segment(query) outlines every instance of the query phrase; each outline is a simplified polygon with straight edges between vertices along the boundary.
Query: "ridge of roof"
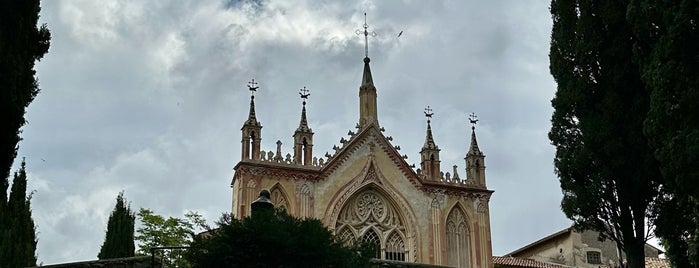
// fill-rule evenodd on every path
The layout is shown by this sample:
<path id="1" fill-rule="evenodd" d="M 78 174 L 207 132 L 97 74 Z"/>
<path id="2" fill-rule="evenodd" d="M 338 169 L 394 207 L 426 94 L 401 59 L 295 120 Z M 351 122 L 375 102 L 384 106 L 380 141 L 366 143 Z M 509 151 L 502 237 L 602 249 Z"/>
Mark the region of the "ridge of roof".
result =
<path id="1" fill-rule="evenodd" d="M 505 255 L 508 256 L 512 256 L 518 254 L 539 244 L 547 241 L 572 231 L 572 227 L 569 227 L 552 234 L 540 239 L 533 242 L 513 251 Z"/>
<path id="2" fill-rule="evenodd" d="M 523 267 L 538 268 L 566 268 L 571 266 L 567 266 L 558 264 L 543 262 L 531 259 L 523 258 L 508 256 L 493 256 L 492 258 L 493 264 L 513 266 Z"/>

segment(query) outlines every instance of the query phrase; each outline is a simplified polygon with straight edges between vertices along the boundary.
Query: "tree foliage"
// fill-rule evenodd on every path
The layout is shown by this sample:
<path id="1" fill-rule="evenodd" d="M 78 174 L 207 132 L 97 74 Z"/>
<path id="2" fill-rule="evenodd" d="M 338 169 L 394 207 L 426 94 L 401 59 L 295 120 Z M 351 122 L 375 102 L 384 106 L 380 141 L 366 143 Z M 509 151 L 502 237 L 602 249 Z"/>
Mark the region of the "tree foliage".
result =
<path id="1" fill-rule="evenodd" d="M 121 191 L 117 197 L 116 205 L 109 218 L 104 242 L 98 254 L 99 259 L 121 258 L 126 257 L 133 257 L 135 253 L 134 238 L 134 234 L 135 214 L 126 203 L 126 202 L 123 196 L 125 192 Z"/>
<path id="2" fill-rule="evenodd" d="M 643 132 L 643 123 L 650 107 L 647 86 L 641 78 L 639 70 L 632 57 L 634 37 L 631 27 L 626 19 L 628 1 L 576 0 L 553 0 L 551 4 L 553 23 L 550 56 L 550 70 L 558 85 L 557 91 L 552 103 L 554 110 L 549 137 L 556 149 L 554 164 L 563 192 L 562 209 L 566 216 L 573 220 L 577 228 L 599 231 L 603 238 L 613 239 L 626 254 L 629 267 L 644 267 L 644 245 L 648 237 L 646 220 L 654 217 L 654 205 L 659 193 L 659 169 Z"/>
<path id="3" fill-rule="evenodd" d="M 252 216 L 240 220 L 232 218 L 230 214 L 224 214 L 217 224 L 217 228 L 195 237 L 191 247 L 187 253 L 187 257 L 194 267 L 366 267 L 374 253 L 373 248 L 347 245 L 339 241 L 335 241 L 331 232 L 317 219 L 299 219 L 289 215 L 283 210 L 269 210 L 256 213 Z"/>
<path id="4" fill-rule="evenodd" d="M 668 255 L 678 267 L 696 266 L 699 262 L 699 240 L 699 164 L 699 94 L 699 30 L 697 26 L 699 18 L 699 2 L 692 0 L 666 1 L 644 0 L 632 0 L 627 17 L 634 27 L 636 44 L 634 56 L 641 69 L 642 78 L 650 85 L 650 107 L 644 126 L 644 134 L 648 137 L 655 156 L 659 161 L 664 181 L 663 210 L 659 211 L 657 226 L 657 235 L 662 238 Z"/>
<path id="5" fill-rule="evenodd" d="M 11 189 L 9 200 L 5 203 L 6 207 L 1 208 L 4 212 L 5 216 L 0 223 L 0 264 L 0 268 L 27 267 L 36 265 L 36 257 L 35 253 L 37 241 L 35 227 L 31 214 L 31 194 L 27 197 L 26 190 L 27 182 L 25 161 L 23 159 L 19 171 L 15 172 Z"/>
<path id="6" fill-rule="evenodd" d="M 160 215 L 156 214 L 150 209 L 141 208 L 137 214 L 140 221 L 140 226 L 137 230 L 137 234 L 135 238 L 139 246 L 137 253 L 140 255 L 151 255 L 151 248 L 158 247 L 187 246 L 191 243 L 195 231 L 197 227 L 204 226 L 205 222 L 202 216 L 195 212 L 189 211 L 183 219 L 172 217 L 166 218 Z M 165 254 L 161 255 L 162 263 L 179 267 L 189 265 L 183 261 L 183 251 L 175 250 L 169 250 Z"/>
<path id="7" fill-rule="evenodd" d="M 38 83 L 35 77 L 34 64 L 44 56 L 48 51 L 50 43 L 50 33 L 45 24 L 37 28 L 40 8 L 40 0 L 12 1 L 2 0 L 0 4 L 0 119 L 2 125 L 0 129 L 0 178 L 4 179 L 8 177 L 17 152 L 17 145 L 20 140 L 19 134 L 21 126 L 25 124 L 24 114 L 26 108 L 32 101 L 39 91 Z"/>
<path id="8" fill-rule="evenodd" d="M 9 185 L 10 170 L 15 159 L 19 140 L 20 127 L 25 124 L 24 114 L 26 108 L 39 91 L 38 83 L 35 77 L 34 65 L 36 61 L 42 58 L 49 48 L 50 34 L 46 26 L 37 27 L 40 8 L 39 0 L 28 0 L 26 1 L 0 1 L 0 120 L 1 124 L 0 131 L 0 258 L 3 262 L 0 267 L 14 267 L 25 263 L 33 265 L 36 261 L 35 252 L 36 241 L 29 203 L 29 198 L 26 198 L 26 175 L 24 161 L 19 172 L 15 174 L 9 202 L 7 192 Z M 13 229 L 12 225 L 18 225 L 20 229 Z"/>

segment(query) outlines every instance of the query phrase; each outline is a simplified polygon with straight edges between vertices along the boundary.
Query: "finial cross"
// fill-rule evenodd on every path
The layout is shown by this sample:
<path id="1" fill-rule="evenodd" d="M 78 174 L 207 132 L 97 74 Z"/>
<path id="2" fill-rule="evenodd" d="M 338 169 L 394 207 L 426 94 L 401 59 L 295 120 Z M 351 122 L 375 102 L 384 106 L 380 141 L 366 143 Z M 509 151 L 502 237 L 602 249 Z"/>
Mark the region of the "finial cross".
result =
<path id="1" fill-rule="evenodd" d="M 427 106 L 424 111 L 425 117 L 427 118 L 428 124 L 430 121 L 430 117 L 431 119 L 434 114 L 431 109 L 430 106 Z"/>
<path id="2" fill-rule="evenodd" d="M 425 109 L 424 113 L 426 117 L 431 118 L 434 114 L 431 109 L 430 106 L 427 106 Z"/>
<path id="3" fill-rule="evenodd" d="M 303 98 L 303 103 L 305 106 L 306 102 L 306 101 L 310 95 L 309 91 L 305 86 L 299 90 L 299 94 L 301 98 L 302 100 Z"/>
<path id="4" fill-rule="evenodd" d="M 364 14 L 365 18 L 365 22 L 362 27 L 364 28 L 364 30 L 358 29 L 356 30 L 356 34 L 359 35 L 363 34 L 365 37 L 365 57 L 368 58 L 368 37 L 370 34 L 373 38 L 374 37 L 377 35 L 374 31 L 369 32 L 368 29 L 369 26 L 368 26 L 366 18 L 367 16 L 365 12 Z"/>
<path id="5" fill-rule="evenodd" d="M 257 82 L 253 79 L 249 82 L 248 81 L 248 85 L 247 85 L 252 96 L 253 95 L 254 97 L 254 94 L 257 90 L 259 87 Z"/>
<path id="6" fill-rule="evenodd" d="M 479 120 L 478 119 L 478 118 L 475 113 L 472 112 L 468 117 L 469 117 L 469 121 L 472 125 L 472 129 L 476 128 L 475 127 L 475 126 Z"/>

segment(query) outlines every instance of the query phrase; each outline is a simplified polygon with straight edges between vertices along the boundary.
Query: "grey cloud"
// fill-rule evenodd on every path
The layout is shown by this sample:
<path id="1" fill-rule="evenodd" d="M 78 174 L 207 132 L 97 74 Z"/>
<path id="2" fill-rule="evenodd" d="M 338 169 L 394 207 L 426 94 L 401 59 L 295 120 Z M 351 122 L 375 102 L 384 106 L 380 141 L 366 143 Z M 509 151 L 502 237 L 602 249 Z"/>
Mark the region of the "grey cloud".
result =
<path id="1" fill-rule="evenodd" d="M 299 87 L 307 86 L 312 93 L 308 106 L 309 123 L 315 132 L 315 154 L 321 156 L 347 134 L 357 120 L 358 92 L 365 43 L 353 32 L 364 24 L 363 12 L 368 12 L 369 24 L 379 35 L 370 41 L 371 66 L 379 95 L 379 120 L 411 163 L 419 164 L 419 150 L 424 141 L 425 121 L 421 110 L 428 104 L 434 109 L 433 129 L 436 141 L 442 150 L 443 170 L 462 164 L 471 132 L 465 114 L 475 111 L 482 118 L 477 129 L 481 149 L 485 151 L 489 186 L 497 191 L 490 203 L 494 254 L 502 254 L 569 224 L 558 208 L 560 192 L 552 167 L 553 149 L 546 138 L 551 110 L 549 102 L 556 87 L 548 73 L 548 40 L 551 22 L 545 2 L 471 1 L 410 2 L 366 1 L 358 3 L 317 1 L 226 1 L 162 2 L 143 1 L 103 3 L 44 1 L 41 18 L 48 23 L 53 35 L 51 51 L 38 66 L 42 91 L 30 108 L 19 155 L 28 157 L 31 187 L 39 190 L 32 201 L 39 232 L 38 260 L 47 263 L 94 259 L 103 239 L 105 223 L 117 192 L 124 189 L 133 208 L 147 207 L 167 216 L 182 216 L 186 210 L 198 210 L 212 222 L 231 205 L 229 182 L 239 158 L 240 127 L 248 112 L 249 95 L 244 84 L 254 77 L 261 87 L 255 99 L 258 117 L 263 125 L 263 150 L 272 150 L 277 139 L 289 144 L 300 115 Z M 75 242 L 64 245 L 68 236 Z M 285 144 L 284 153 L 292 151 Z"/>

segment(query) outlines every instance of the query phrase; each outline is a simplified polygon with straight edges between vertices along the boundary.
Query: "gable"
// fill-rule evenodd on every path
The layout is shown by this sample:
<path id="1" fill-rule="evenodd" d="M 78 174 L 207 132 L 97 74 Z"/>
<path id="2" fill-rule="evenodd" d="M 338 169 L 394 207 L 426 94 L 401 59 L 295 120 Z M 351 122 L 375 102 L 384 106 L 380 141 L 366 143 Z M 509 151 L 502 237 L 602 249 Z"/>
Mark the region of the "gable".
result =
<path id="1" fill-rule="evenodd" d="M 371 124 L 360 132 L 354 135 L 339 147 L 334 154 L 330 156 L 328 162 L 320 171 L 318 179 L 322 180 L 334 176 L 341 169 L 345 168 L 349 165 L 365 164 L 370 154 L 378 163 L 378 168 L 385 172 L 391 172 L 395 171 L 400 174 L 416 187 L 421 186 L 421 180 L 411 167 L 378 128 L 376 124 Z M 352 163 L 358 160 L 362 163 Z"/>

